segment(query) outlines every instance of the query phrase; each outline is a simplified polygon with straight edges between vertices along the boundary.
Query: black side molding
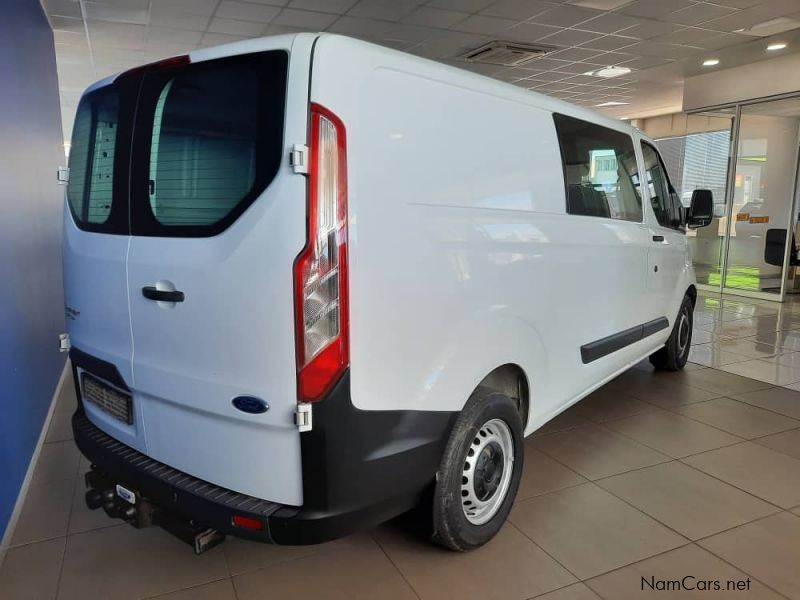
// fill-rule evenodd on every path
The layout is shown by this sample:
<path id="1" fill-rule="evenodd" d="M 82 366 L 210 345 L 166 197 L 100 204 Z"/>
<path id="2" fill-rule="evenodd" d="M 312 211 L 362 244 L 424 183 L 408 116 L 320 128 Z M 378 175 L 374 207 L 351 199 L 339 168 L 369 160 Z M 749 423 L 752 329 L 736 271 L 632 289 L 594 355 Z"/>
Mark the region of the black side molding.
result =
<path id="1" fill-rule="evenodd" d="M 580 349 L 582 361 L 585 365 L 632 344 L 668 327 L 670 323 L 666 317 L 661 317 L 583 345 Z"/>
<path id="2" fill-rule="evenodd" d="M 73 368 L 79 367 L 117 387 L 122 390 L 130 392 L 130 389 L 125 382 L 115 365 L 97 358 L 84 352 L 73 346 L 70 350 L 69 355 Z M 75 383 L 77 388 L 79 379 L 76 370 L 73 374 L 75 377 Z"/>

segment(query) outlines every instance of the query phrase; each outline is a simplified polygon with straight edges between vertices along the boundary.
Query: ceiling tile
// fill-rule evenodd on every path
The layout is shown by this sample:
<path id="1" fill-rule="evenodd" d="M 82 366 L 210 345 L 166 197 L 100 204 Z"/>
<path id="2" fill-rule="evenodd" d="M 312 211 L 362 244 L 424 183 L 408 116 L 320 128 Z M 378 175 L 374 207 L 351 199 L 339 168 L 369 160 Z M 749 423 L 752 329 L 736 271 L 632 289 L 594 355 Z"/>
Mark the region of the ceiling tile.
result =
<path id="1" fill-rule="evenodd" d="M 341 15 L 345 13 L 356 4 L 357 0 L 291 0 L 288 6 L 292 8 L 309 10 Z"/>
<path id="2" fill-rule="evenodd" d="M 543 12 L 556 8 L 558 5 L 552 2 L 537 0 L 499 0 L 481 11 L 482 14 L 520 20 L 530 19 Z"/>
<path id="3" fill-rule="evenodd" d="M 536 23 L 521 23 L 505 32 L 504 37 L 512 41 L 531 43 L 546 36 L 560 31 L 560 28 L 543 25 Z"/>
<path id="4" fill-rule="evenodd" d="M 209 32 L 204 34 L 201 43 L 201 47 L 212 47 L 244 40 L 251 39 L 249 37 L 232 35 Z"/>
<path id="5" fill-rule="evenodd" d="M 698 49 L 688 46 L 676 45 L 659 42 L 647 41 L 625 48 L 626 52 L 634 55 L 678 59 L 682 59 L 698 52 Z"/>
<path id="6" fill-rule="evenodd" d="M 180 13 L 209 16 L 213 14 L 219 3 L 219 0 L 150 0 L 150 5 L 151 13 L 162 11 L 170 13 Z"/>
<path id="7" fill-rule="evenodd" d="M 79 2 L 76 0 L 42 0 L 42 4 L 47 15 L 54 15 L 77 18 L 82 18 L 82 15 Z"/>
<path id="8" fill-rule="evenodd" d="M 205 30 L 211 18 L 205 15 L 199 15 L 181 12 L 173 12 L 171 8 L 166 8 L 160 7 L 154 4 L 151 10 L 150 17 L 150 23 L 162 26 L 176 29 L 199 30 Z"/>
<path id="9" fill-rule="evenodd" d="M 641 24 L 645 21 L 641 19 L 615 13 L 608 13 L 582 23 L 575 28 L 602 33 L 616 33 Z"/>
<path id="10" fill-rule="evenodd" d="M 558 69 L 572 64 L 572 61 L 559 60 L 554 58 L 543 57 L 530 60 L 523 65 L 523 68 L 540 69 L 550 71 Z"/>
<path id="11" fill-rule="evenodd" d="M 730 33 L 724 33 L 704 39 L 696 44 L 701 47 L 712 50 L 724 48 L 753 40 L 753 38 L 744 34 Z"/>
<path id="12" fill-rule="evenodd" d="M 570 75 L 579 75 L 596 69 L 598 66 L 580 62 L 576 62 L 565 66 L 560 68 L 556 71 Z"/>
<path id="13" fill-rule="evenodd" d="M 253 37 L 261 35 L 265 27 L 264 23 L 236 20 L 216 17 L 211 20 L 208 28 L 208 32 L 235 35 L 240 36 Z"/>
<path id="14" fill-rule="evenodd" d="M 343 16 L 336 21 L 328 29 L 328 31 L 348 35 L 363 37 L 375 38 L 382 37 L 384 32 L 388 29 L 391 23 L 369 19 L 346 16 Z"/>
<path id="15" fill-rule="evenodd" d="M 468 51 L 479 47 L 489 41 L 489 38 L 476 34 L 452 31 L 442 31 L 441 33 L 425 42 L 418 49 L 414 49 L 417 54 L 431 58 L 454 58 Z"/>
<path id="16" fill-rule="evenodd" d="M 82 19 L 78 19 L 58 16 L 51 16 L 49 20 L 52 28 L 55 31 L 65 31 L 77 33 L 84 33 L 84 24 Z"/>
<path id="17" fill-rule="evenodd" d="M 655 18 L 662 17 L 672 12 L 686 8 L 694 4 L 689 0 L 635 0 L 634 2 L 619 9 L 620 13 L 638 17 L 651 18 Z"/>
<path id="18" fill-rule="evenodd" d="M 682 28 L 682 26 L 670 23 L 646 19 L 642 19 L 639 24 L 624 30 L 624 35 L 641 39 L 651 39 L 660 35 L 666 34 Z"/>
<path id="19" fill-rule="evenodd" d="M 492 35 L 507 30 L 518 23 L 517 21 L 500 18 L 481 15 L 473 15 L 453 26 L 454 30 L 487 35 Z"/>
<path id="20" fill-rule="evenodd" d="M 169 43 L 180 44 L 190 44 L 195 45 L 200 43 L 203 35 L 202 31 L 179 30 L 170 28 L 149 26 L 147 30 L 145 40 L 149 44 Z"/>
<path id="21" fill-rule="evenodd" d="M 708 39 L 720 35 L 716 32 L 696 27 L 686 27 L 651 39 L 657 42 L 663 42 L 675 44 L 685 44 L 697 46 L 704 46 L 701 42 Z"/>
<path id="22" fill-rule="evenodd" d="M 564 29 L 559 32 L 549 35 L 538 40 L 545 44 L 561 46 L 576 46 L 600 37 L 599 35 L 593 32 L 589 32 L 569 29 Z"/>
<path id="23" fill-rule="evenodd" d="M 369 18 L 382 20 L 397 21 L 406 16 L 418 7 L 419 3 L 417 0 L 360 0 L 357 4 L 350 9 L 347 14 L 354 17 Z"/>
<path id="24" fill-rule="evenodd" d="M 428 6 L 453 10 L 463 11 L 472 13 L 477 12 L 485 8 L 495 0 L 431 0 L 428 4 Z"/>
<path id="25" fill-rule="evenodd" d="M 725 16 L 735 12 L 735 9 L 703 3 L 694 5 L 666 15 L 660 18 L 666 21 L 686 25 L 700 25 L 707 21 Z"/>
<path id="26" fill-rule="evenodd" d="M 414 24 L 440 28 L 449 28 L 468 17 L 470 13 L 427 7 L 424 6 L 417 9 L 402 19 L 404 23 Z"/>
<path id="27" fill-rule="evenodd" d="M 600 10 L 613 10 L 629 3 L 632 0 L 568 0 L 568 3 L 573 5 Z"/>
<path id="28" fill-rule="evenodd" d="M 145 27 L 141 25 L 115 23 L 100 21 L 89 21 L 87 25 L 93 46 L 121 49 L 142 49 L 144 42 Z M 96 58 L 99 53 L 95 53 Z"/>
<path id="29" fill-rule="evenodd" d="M 216 16 L 219 17 L 245 21 L 253 21 L 262 23 L 266 23 L 272 20 L 281 11 L 278 7 L 267 5 L 256 4 L 241 2 L 234 0 L 223 0 L 217 9 Z"/>
<path id="30" fill-rule="evenodd" d="M 400 40 L 417 43 L 423 42 L 430 39 L 434 39 L 445 33 L 444 31 L 427 27 L 412 25 L 401 23 L 389 23 L 387 27 L 383 30 L 382 38 L 389 40 Z"/>
<path id="31" fill-rule="evenodd" d="M 634 38 L 612 35 L 606 35 L 583 43 L 582 46 L 588 48 L 608 51 L 615 50 L 638 43 L 640 41 Z"/>
<path id="32" fill-rule="evenodd" d="M 715 4 L 721 5 L 733 8 L 740 8 L 738 9 L 748 8 L 754 6 L 763 0 L 714 0 Z"/>
<path id="33" fill-rule="evenodd" d="M 310 11 L 285 8 L 272 22 L 273 24 L 294 27 L 316 31 L 320 31 L 326 29 L 338 18 L 334 15 Z"/>
<path id="34" fill-rule="evenodd" d="M 592 9 L 588 9 L 567 5 L 562 5 L 538 15 L 535 20 L 537 24 L 550 25 L 564 27 L 570 27 L 591 19 L 600 15 L 602 11 Z"/>
<path id="35" fill-rule="evenodd" d="M 83 45 L 88 46 L 85 30 L 81 29 L 81 31 L 75 32 L 76 31 L 54 30 L 53 33 L 54 41 L 60 44 Z"/>
<path id="36" fill-rule="evenodd" d="M 87 19 L 126 23 L 141 24 L 147 24 L 148 20 L 148 9 L 134 9 L 118 7 L 98 2 L 83 2 L 85 9 Z"/>
<path id="37" fill-rule="evenodd" d="M 625 61 L 620 64 L 633 69 L 642 70 L 664 65 L 674 61 L 675 60 L 661 57 L 637 57 L 630 60 Z"/>
<path id="38" fill-rule="evenodd" d="M 584 61 L 592 59 L 602 54 L 603 53 L 598 51 L 584 48 L 569 48 L 551 54 L 550 57 L 562 60 L 580 61 Z"/>

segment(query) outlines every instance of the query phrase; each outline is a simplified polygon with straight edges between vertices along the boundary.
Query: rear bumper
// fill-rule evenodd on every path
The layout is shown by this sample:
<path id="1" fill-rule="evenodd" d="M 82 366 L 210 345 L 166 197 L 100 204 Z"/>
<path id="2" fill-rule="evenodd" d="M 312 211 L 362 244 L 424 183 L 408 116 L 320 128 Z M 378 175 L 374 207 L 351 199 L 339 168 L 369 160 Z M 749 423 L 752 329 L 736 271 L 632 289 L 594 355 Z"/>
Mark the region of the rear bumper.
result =
<path id="1" fill-rule="evenodd" d="M 313 430 L 300 434 L 303 470 L 304 505 L 300 507 L 287 506 L 238 493 L 196 478 L 150 458 L 111 437 L 90 422 L 80 406 L 72 421 L 75 441 L 80 450 L 104 478 L 135 490 L 154 505 L 189 518 L 224 533 L 259 541 L 283 544 L 311 544 L 325 542 L 380 523 L 412 508 L 433 481 L 456 414 L 448 412 L 408 411 L 362 411 L 355 408 L 350 399 L 349 373 L 346 373 L 326 398 L 314 405 Z M 233 526 L 233 515 L 258 519 L 265 525 L 259 532 Z"/>

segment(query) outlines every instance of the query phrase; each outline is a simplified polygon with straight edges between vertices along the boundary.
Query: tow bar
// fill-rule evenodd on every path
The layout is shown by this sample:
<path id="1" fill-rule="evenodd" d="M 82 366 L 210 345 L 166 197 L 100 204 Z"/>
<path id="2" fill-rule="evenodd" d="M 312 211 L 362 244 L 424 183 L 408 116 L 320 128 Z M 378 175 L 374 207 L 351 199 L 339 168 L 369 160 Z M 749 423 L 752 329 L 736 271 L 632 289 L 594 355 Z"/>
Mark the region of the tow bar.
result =
<path id="1" fill-rule="evenodd" d="M 85 496 L 86 505 L 91 510 L 102 508 L 109 517 L 120 519 L 139 529 L 157 525 L 194 548 L 194 552 L 198 555 L 225 541 L 225 534 L 155 505 L 137 491 L 110 479 L 94 467 L 84 475 L 87 490 Z"/>

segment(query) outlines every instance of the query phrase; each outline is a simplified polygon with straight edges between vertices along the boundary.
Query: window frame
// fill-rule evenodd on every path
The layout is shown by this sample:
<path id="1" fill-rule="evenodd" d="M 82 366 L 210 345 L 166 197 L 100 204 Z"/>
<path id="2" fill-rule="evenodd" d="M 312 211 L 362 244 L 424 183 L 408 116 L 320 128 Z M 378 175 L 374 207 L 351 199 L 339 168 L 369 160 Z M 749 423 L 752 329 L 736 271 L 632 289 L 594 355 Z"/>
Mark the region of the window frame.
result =
<path id="1" fill-rule="evenodd" d="M 641 148 L 643 173 L 647 174 L 645 154 L 645 147 L 649 147 L 654 153 L 661 169 L 666 183 L 669 202 L 669 209 L 671 213 L 677 210 L 678 216 L 678 225 L 664 224 L 660 223 L 657 215 L 652 207 L 652 201 L 650 194 L 649 182 L 644 181 L 648 196 L 648 204 L 658 226 L 671 230 L 685 232 L 684 215 L 683 206 L 671 182 L 668 172 L 661 156 L 655 144 L 643 138 L 639 138 Z"/>
<path id="2" fill-rule="evenodd" d="M 630 140 L 632 153 L 639 170 L 635 139 L 630 134 L 594 122 L 557 112 L 553 112 L 554 131 L 559 150 L 564 190 L 565 214 L 571 216 L 607 219 L 616 222 L 643 224 L 646 218 L 644 204 L 642 196 L 630 174 L 627 174 L 632 188 L 639 199 L 641 216 L 639 220 L 626 219 L 609 216 L 601 216 L 569 212 L 569 182 L 567 174 L 567 166 L 564 153 L 564 147 L 558 125 L 559 119 L 567 119 L 571 121 L 585 123 L 589 125 L 609 131 L 616 135 L 625 136 Z M 641 188 L 641 175 L 639 175 L 640 182 L 638 187 Z"/>

